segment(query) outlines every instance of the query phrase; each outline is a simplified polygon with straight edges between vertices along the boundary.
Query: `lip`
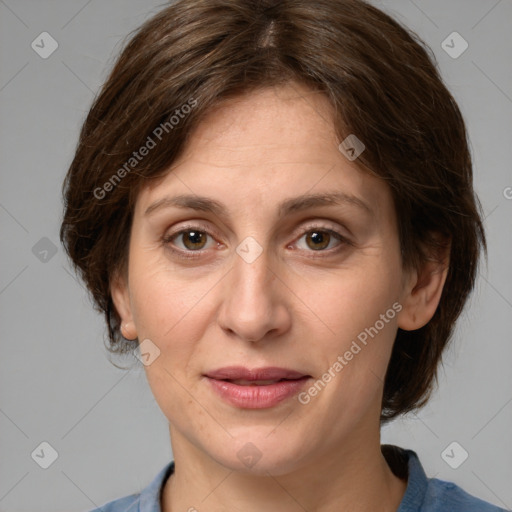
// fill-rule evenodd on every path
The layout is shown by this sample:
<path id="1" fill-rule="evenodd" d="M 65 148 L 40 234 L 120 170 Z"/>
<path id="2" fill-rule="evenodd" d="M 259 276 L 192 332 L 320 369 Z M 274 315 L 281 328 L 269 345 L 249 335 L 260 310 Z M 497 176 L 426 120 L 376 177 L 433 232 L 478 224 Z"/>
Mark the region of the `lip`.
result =
<path id="1" fill-rule="evenodd" d="M 298 393 L 311 376 L 294 370 L 275 367 L 269 367 L 253 369 L 237 366 L 230 366 L 211 371 L 204 375 L 215 393 L 224 400 L 238 408 L 257 409 L 270 408 Z M 254 383 L 244 385 L 230 382 L 234 380 L 242 380 Z M 268 381 L 274 380 L 279 382 L 265 384 L 256 384 L 260 381 Z"/>

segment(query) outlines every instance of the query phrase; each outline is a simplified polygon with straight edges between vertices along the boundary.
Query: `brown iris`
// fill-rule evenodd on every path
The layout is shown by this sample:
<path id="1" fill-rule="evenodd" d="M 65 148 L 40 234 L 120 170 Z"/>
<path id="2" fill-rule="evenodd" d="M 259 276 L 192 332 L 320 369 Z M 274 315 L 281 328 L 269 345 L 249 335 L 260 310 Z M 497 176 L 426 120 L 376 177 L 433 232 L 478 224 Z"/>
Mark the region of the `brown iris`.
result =
<path id="1" fill-rule="evenodd" d="M 328 232 L 322 231 L 310 231 L 306 236 L 306 242 L 309 248 L 316 250 L 323 249 L 328 246 L 331 238 L 331 236 Z"/>
<path id="2" fill-rule="evenodd" d="M 202 249 L 206 242 L 207 234 L 203 232 L 193 230 L 189 230 L 182 233 L 183 238 L 183 242 L 186 248 L 191 250 L 198 249 Z"/>

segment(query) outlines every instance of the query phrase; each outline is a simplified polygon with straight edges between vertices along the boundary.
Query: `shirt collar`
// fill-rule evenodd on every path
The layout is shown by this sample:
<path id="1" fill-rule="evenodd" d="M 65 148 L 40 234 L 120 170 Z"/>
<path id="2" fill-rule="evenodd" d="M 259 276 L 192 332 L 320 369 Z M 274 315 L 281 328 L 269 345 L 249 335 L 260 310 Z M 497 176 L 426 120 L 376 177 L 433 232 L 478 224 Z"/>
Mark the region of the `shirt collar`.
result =
<path id="1" fill-rule="evenodd" d="M 166 464 L 154 478 L 148 486 L 142 490 L 139 500 L 139 508 L 138 512 L 162 512 L 160 504 L 161 496 L 165 483 L 174 470 L 174 461 L 169 462 L 171 463 Z"/>
<path id="2" fill-rule="evenodd" d="M 416 453 L 411 450 L 400 449 L 408 458 L 408 479 L 406 491 L 403 497 L 397 512 L 420 512 L 427 490 L 428 484 L 428 479 Z"/>

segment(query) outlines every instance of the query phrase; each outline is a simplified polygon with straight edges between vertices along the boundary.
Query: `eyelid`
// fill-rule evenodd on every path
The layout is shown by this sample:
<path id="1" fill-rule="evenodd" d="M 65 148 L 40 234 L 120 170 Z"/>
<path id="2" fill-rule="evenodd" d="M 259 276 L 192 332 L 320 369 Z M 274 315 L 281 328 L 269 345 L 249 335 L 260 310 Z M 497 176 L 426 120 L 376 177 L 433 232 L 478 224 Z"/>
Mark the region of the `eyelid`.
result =
<path id="1" fill-rule="evenodd" d="M 340 238 L 348 240 L 348 236 L 338 231 L 349 231 L 341 227 L 331 222 L 331 221 L 326 220 L 324 221 L 315 221 L 310 224 L 303 225 L 295 231 L 293 236 L 302 236 L 307 233 L 316 229 L 336 233 Z"/>

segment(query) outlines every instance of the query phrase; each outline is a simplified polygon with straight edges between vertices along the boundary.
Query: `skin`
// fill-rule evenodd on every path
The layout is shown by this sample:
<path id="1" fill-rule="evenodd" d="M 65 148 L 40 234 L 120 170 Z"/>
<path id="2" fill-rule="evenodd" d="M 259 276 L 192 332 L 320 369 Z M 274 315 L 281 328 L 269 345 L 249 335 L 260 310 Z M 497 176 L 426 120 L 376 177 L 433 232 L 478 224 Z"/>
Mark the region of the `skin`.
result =
<path id="1" fill-rule="evenodd" d="M 418 269 L 405 271 L 401 261 L 396 217 L 389 189 L 384 182 L 359 168 L 339 151 L 329 104 L 322 95 L 293 83 L 258 91 L 223 104 L 197 127 L 184 154 L 174 163 L 165 177 L 142 190 L 136 202 L 131 234 L 127 278 L 116 276 L 111 287 L 113 300 L 123 322 L 122 334 L 129 339 L 150 340 L 160 349 L 160 355 L 144 369 L 156 400 L 168 420 L 176 470 L 164 487 L 161 510 L 260 511 L 265 509 L 287 511 L 397 511 L 407 484 L 393 475 L 380 451 L 380 407 L 385 373 L 398 326 L 409 331 L 424 326 L 435 313 L 446 277 L 446 266 L 431 262 Z M 239 365 L 251 368 L 278 366 L 299 371 L 317 380 L 348 350 L 358 334 L 373 325 L 395 302 L 403 306 L 401 310 L 306 406 L 293 397 L 271 408 L 255 410 L 235 408 L 213 392 L 202 374 L 224 366 Z M 285 200 L 309 194 L 340 191 L 366 202 L 372 213 L 352 203 L 312 207 L 278 218 L 278 205 Z M 144 215 L 147 208 L 162 197 L 191 194 L 212 198 L 226 206 L 226 215 L 172 206 Z M 238 255 L 235 248 L 250 235 L 264 250 L 251 264 Z M 249 441 L 257 448 L 261 460 L 249 468 L 236 454 Z M 311 237 L 311 231 L 333 229 L 348 241 L 344 242 L 322 231 L 324 244 Z M 197 247 L 190 231 L 209 233 Z M 163 242 L 161 238 L 191 227 L 196 228 Z M 194 255 L 195 259 L 180 258 L 172 249 Z"/>

